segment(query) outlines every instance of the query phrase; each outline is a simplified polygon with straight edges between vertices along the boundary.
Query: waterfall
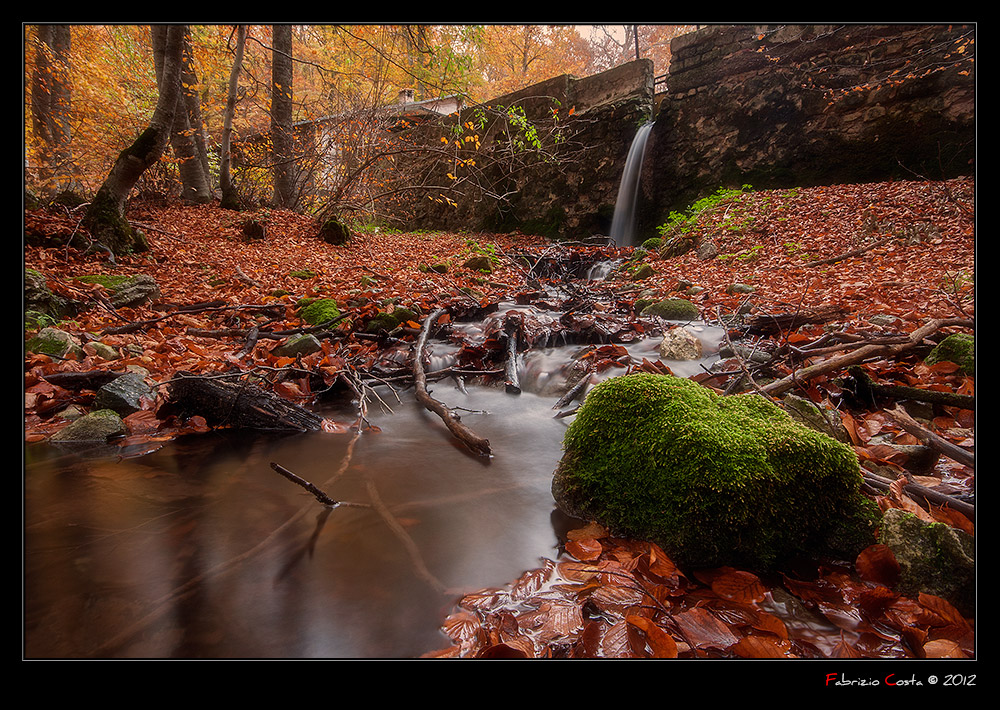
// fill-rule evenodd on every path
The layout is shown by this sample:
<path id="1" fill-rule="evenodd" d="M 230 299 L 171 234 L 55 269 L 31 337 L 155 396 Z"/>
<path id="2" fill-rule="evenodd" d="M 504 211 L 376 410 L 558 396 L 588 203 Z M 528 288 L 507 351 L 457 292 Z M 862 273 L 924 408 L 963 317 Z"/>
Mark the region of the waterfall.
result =
<path id="1" fill-rule="evenodd" d="M 634 240 L 635 210 L 640 174 L 648 135 L 653 124 L 649 122 L 640 127 L 635 136 L 628 153 L 616 202 L 611 231 L 611 236 L 617 246 L 631 246 Z"/>

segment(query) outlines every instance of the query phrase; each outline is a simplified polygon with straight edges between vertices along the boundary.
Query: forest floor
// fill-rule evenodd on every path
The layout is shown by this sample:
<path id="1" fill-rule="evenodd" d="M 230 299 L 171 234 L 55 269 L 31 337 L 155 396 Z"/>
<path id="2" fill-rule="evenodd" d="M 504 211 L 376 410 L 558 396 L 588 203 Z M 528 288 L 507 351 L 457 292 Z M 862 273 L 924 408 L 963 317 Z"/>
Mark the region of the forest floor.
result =
<path id="1" fill-rule="evenodd" d="M 54 210 L 26 211 L 24 266 L 43 273 L 55 294 L 96 304 L 58 327 L 133 353 L 126 361 L 104 362 L 90 349 L 82 360 L 62 360 L 25 352 L 25 441 L 40 441 L 69 423 L 58 414 L 70 404 L 86 407 L 94 392 L 67 391 L 44 380 L 51 373 L 137 365 L 159 382 L 180 371 L 204 374 L 240 366 L 283 368 L 292 362 L 269 353 L 275 341 L 260 340 L 246 357 L 236 357 L 244 340 L 202 334 L 265 325 L 249 306 L 276 305 L 283 314 L 265 327 L 301 327 L 296 305 L 301 298 L 332 297 L 350 317 L 338 324 L 344 348 L 301 362 L 330 374 L 346 363 L 361 370 L 376 357 L 379 340 L 354 338 L 352 330 L 389 304 L 405 305 L 422 317 L 471 293 L 483 305 L 530 290 L 519 254 L 539 255 L 568 249 L 527 235 L 364 230 L 342 247 L 321 243 L 311 218 L 278 209 L 254 214 L 266 224 L 266 238 L 250 241 L 240 234 L 244 215 L 212 206 L 154 205 L 135 202 L 127 217 L 147 234 L 152 251 L 110 261 L 99 252 L 87 254 L 64 246 L 78 228 L 79 214 Z M 973 657 L 972 621 L 935 596 L 910 599 L 888 593 L 872 579 L 860 580 L 858 566 L 877 578 L 874 561 L 848 569 L 822 565 L 806 580 L 772 579 L 743 570 L 724 569 L 685 574 L 649 543 L 616 540 L 590 526 L 567 540 L 565 560 L 528 573 L 509 588 L 467 596 L 445 627 L 454 644 L 434 656 L 918 657 Z M 621 271 L 599 286 L 615 308 L 638 298 L 671 298 L 682 282 L 703 288 L 691 298 L 708 321 L 743 309 L 757 315 L 836 311 L 836 322 L 811 323 L 779 335 L 788 344 L 803 343 L 835 328 L 861 339 L 907 335 L 929 322 L 971 322 L 975 314 L 975 184 L 971 178 L 943 182 L 911 181 L 751 192 L 697 215 L 691 236 L 716 244 L 716 257 L 701 260 L 693 250 L 665 260 L 652 250 L 642 258 L 653 274 L 637 282 Z M 910 352 L 864 364 L 872 380 L 972 396 L 975 378 L 946 365 L 929 367 Z M 859 457 L 904 469 L 878 446 L 888 433 L 898 443 L 916 442 L 886 410 L 852 410 L 847 418 Z M 153 276 L 162 292 L 158 302 L 138 308 L 109 308 L 104 287 L 74 280 L 86 274 L 139 274 Z M 937 434 L 970 451 L 974 448 L 974 410 L 939 407 L 931 423 Z M 919 482 L 947 493 L 974 491 L 974 472 L 970 467 L 945 458 Z M 779 595 L 823 617 L 837 632 L 819 638 L 807 623 L 794 629 L 771 612 Z M 133 437 L 168 436 L 204 427 L 204 423 L 158 421 L 154 402 L 146 413 L 130 418 Z M 972 521 L 914 505 L 896 488 L 879 496 L 881 505 L 918 509 L 920 515 L 974 532 Z M 836 374 L 810 381 L 806 391 L 815 401 L 838 402 Z M 308 385 L 293 379 L 282 384 L 282 396 L 309 402 Z M 487 275 L 461 266 L 467 258 L 491 255 L 494 269 Z M 627 258 L 633 251 L 581 245 L 576 252 Z M 181 311 L 177 306 L 222 302 L 228 307 Z M 416 339 L 420 323 L 410 323 L 400 337 Z M 111 330 L 140 322 L 147 326 L 116 334 Z M 935 337 L 972 328 L 947 325 Z M 753 292 L 734 292 L 733 284 L 751 285 Z M 427 267 L 447 263 L 445 274 Z"/>

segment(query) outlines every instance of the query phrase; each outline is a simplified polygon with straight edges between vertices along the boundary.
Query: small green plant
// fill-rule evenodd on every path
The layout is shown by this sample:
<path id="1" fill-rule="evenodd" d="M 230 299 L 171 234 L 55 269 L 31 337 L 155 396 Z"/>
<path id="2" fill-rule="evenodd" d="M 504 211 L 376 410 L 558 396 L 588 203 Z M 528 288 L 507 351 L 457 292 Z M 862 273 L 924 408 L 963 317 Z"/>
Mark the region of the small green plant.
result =
<path id="1" fill-rule="evenodd" d="M 699 199 L 683 212 L 671 211 L 668 216 L 668 221 L 657 228 L 658 233 L 663 237 L 683 237 L 689 234 L 697 224 L 702 215 L 723 205 L 727 205 L 738 199 L 745 193 L 753 190 L 752 185 L 746 184 L 739 189 L 720 188 L 710 195 Z M 728 229 L 734 224 L 727 215 L 723 225 Z"/>

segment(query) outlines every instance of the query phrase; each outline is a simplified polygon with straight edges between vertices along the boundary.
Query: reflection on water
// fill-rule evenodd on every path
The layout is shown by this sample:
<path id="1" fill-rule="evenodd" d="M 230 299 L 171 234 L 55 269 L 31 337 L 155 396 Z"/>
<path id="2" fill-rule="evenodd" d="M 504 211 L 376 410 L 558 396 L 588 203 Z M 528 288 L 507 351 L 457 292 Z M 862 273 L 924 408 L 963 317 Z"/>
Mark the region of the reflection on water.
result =
<path id="1" fill-rule="evenodd" d="M 489 585 L 502 585 L 557 551 L 549 487 L 565 423 L 552 418 L 551 401 L 527 395 L 515 398 L 495 390 L 471 390 L 467 397 L 441 383 L 436 389 L 450 404 L 491 411 L 489 415 L 466 414 L 465 420 L 490 439 L 496 455 L 488 464 L 457 449 L 439 422 L 404 399 L 392 417 L 376 417 L 381 433 L 366 433 L 357 440 L 347 472 L 331 481 L 345 455 L 351 435 L 307 434 L 271 439 L 219 435 L 178 442 L 143 458 L 118 461 L 63 455 L 49 447 L 31 447 L 26 471 L 25 590 L 25 656 L 41 657 L 411 657 L 446 645 L 437 628 L 458 593 Z M 273 460 L 342 500 L 370 504 L 373 494 L 412 541 L 413 551 L 374 508 L 340 507 L 323 516 L 324 509 L 311 496 L 270 469 Z"/>
<path id="2" fill-rule="evenodd" d="M 468 408 L 462 419 L 490 441 L 495 456 L 488 463 L 464 452 L 436 417 L 413 404 L 412 392 L 382 393 L 393 414 L 370 413 L 379 430 L 359 436 L 317 433 L 282 436 L 254 436 L 220 433 L 180 440 L 139 458 L 117 459 L 32 444 L 26 449 L 24 559 L 24 655 L 29 658 L 410 658 L 448 645 L 438 626 L 462 592 L 506 584 L 558 551 L 557 525 L 566 524 L 555 511 L 549 488 L 568 420 L 553 418 L 553 396 L 478 388 L 463 393 L 446 381 L 433 385 L 432 394 L 454 408 Z M 324 509 L 311 495 L 271 470 L 273 461 L 322 488 L 333 498 L 367 506 Z"/>

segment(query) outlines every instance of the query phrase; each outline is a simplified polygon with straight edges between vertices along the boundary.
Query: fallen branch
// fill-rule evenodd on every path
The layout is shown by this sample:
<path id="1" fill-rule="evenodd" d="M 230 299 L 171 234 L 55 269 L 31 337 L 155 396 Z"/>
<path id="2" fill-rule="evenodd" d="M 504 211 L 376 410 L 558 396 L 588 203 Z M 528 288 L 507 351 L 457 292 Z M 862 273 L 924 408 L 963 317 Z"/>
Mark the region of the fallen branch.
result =
<path id="1" fill-rule="evenodd" d="M 899 343 L 880 345 L 874 344 L 865 346 L 843 356 L 831 358 L 822 362 L 804 368 L 783 378 L 760 387 L 763 393 L 774 396 L 781 394 L 817 376 L 858 364 L 872 357 L 894 356 L 913 348 L 922 343 L 924 339 L 941 328 L 951 326 L 973 327 L 973 320 L 954 318 L 952 319 L 932 319 L 919 328 L 910 333 L 906 341 Z"/>
<path id="2" fill-rule="evenodd" d="M 936 451 L 961 464 L 971 467 L 975 467 L 975 458 L 974 454 L 950 442 L 922 426 L 898 405 L 893 409 L 883 411 L 902 428 Z"/>
<path id="3" fill-rule="evenodd" d="M 861 254 L 890 242 L 898 237 L 894 235 L 865 246 L 844 253 L 837 256 L 810 262 L 803 265 L 802 268 L 809 268 L 822 265 L 835 263 Z"/>
<path id="4" fill-rule="evenodd" d="M 873 401 L 878 398 L 914 400 L 931 404 L 937 404 L 971 410 L 975 408 L 975 396 L 935 390 L 927 390 L 915 387 L 899 385 L 883 385 L 875 383 L 859 366 L 850 367 L 850 373 L 854 380 L 858 396 L 867 401 Z"/>
<path id="5" fill-rule="evenodd" d="M 450 431 L 463 443 L 475 453 L 487 457 L 491 456 L 491 448 L 488 440 L 479 436 L 461 422 L 460 417 L 452 412 L 447 406 L 430 396 L 426 387 L 426 374 L 423 362 L 423 352 L 431 326 L 445 311 L 445 309 L 437 309 L 426 318 L 416 345 L 413 367 L 417 401 L 428 410 L 438 415 Z"/>
<path id="6" fill-rule="evenodd" d="M 903 492 L 911 499 L 918 503 L 942 505 L 954 509 L 973 520 L 975 516 L 975 506 L 969 503 L 918 484 L 908 482 L 903 485 Z M 862 471 L 862 475 L 865 482 L 878 490 L 888 492 L 894 480 L 880 476 L 869 471 Z"/>

